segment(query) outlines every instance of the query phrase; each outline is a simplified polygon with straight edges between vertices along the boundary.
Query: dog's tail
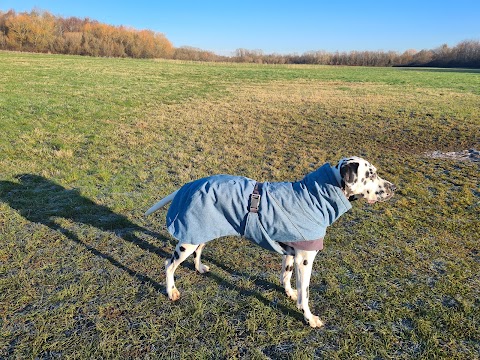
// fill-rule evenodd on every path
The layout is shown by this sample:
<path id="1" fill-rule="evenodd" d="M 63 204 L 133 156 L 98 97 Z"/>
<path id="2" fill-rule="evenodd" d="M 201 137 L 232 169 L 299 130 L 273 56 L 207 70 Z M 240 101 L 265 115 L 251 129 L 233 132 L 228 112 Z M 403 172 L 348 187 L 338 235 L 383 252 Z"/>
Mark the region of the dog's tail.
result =
<path id="1" fill-rule="evenodd" d="M 178 191 L 177 189 L 176 191 L 170 194 L 158 202 L 149 209 L 146 211 L 145 216 L 147 216 L 151 214 L 164 206 L 169 203 L 173 200 Z"/>

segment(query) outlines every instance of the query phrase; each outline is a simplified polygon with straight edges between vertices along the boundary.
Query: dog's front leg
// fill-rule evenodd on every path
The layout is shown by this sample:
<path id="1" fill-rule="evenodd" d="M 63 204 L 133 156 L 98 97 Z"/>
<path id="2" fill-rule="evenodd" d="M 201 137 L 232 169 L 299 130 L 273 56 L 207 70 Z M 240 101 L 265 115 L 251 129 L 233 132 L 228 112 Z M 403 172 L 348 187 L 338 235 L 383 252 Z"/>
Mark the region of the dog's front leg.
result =
<path id="1" fill-rule="evenodd" d="M 311 327 L 320 327 L 325 324 L 320 320 L 318 316 L 314 316 L 311 312 L 308 304 L 309 298 L 309 286 L 313 264 L 317 251 L 310 251 L 296 250 L 295 255 L 296 279 L 298 297 L 297 300 L 297 307 L 302 310 L 306 321 Z"/>
<path id="2" fill-rule="evenodd" d="M 293 273 L 294 265 L 294 256 L 290 255 L 283 255 L 282 265 L 281 278 L 281 283 L 284 287 L 286 293 L 288 297 L 295 301 L 297 300 L 297 291 L 291 288 L 291 278 Z"/>

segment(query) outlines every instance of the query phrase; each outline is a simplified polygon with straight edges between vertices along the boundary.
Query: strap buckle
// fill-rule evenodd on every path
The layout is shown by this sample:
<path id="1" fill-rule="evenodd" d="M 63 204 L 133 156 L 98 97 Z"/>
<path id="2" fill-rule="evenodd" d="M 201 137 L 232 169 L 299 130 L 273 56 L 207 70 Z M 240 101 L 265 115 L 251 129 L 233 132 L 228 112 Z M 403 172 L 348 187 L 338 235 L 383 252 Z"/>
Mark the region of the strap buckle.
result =
<path id="1" fill-rule="evenodd" d="M 250 209 L 249 207 L 250 212 L 252 212 L 257 213 L 258 211 L 259 206 L 261 197 L 261 195 L 257 193 L 252 193 L 250 199 Z"/>

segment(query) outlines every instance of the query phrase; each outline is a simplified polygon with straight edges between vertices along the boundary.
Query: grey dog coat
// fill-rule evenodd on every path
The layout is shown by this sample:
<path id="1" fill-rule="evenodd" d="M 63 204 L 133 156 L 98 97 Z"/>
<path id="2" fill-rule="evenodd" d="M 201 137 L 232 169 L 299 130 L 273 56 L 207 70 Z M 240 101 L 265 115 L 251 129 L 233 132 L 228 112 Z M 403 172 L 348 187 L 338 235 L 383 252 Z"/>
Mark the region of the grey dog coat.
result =
<path id="1" fill-rule="evenodd" d="M 308 242 L 315 241 L 321 245 L 316 251 L 324 247 L 322 242 L 327 227 L 352 207 L 343 193 L 329 164 L 325 164 L 317 170 L 306 175 L 302 180 L 295 182 L 264 182 L 260 192 L 261 197 L 258 212 L 249 212 L 250 197 L 257 181 L 245 177 L 226 175 L 216 175 L 196 180 L 181 187 L 173 200 L 167 213 L 167 230 L 182 244 L 198 245 L 222 236 L 242 236 L 269 250 L 285 254 L 285 244 L 303 249 L 310 249 Z"/>

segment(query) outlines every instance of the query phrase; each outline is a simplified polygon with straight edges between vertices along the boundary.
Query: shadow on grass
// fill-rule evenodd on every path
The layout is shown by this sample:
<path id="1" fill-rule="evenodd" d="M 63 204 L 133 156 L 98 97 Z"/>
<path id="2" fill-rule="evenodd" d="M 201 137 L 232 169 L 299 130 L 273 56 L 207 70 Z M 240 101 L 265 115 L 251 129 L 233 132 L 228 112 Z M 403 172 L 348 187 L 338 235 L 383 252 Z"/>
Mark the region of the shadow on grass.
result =
<path id="1" fill-rule="evenodd" d="M 82 195 L 75 189 L 69 190 L 56 183 L 38 175 L 24 174 L 16 177 L 20 183 L 5 181 L 0 181 L 0 200 L 19 212 L 24 218 L 32 222 L 39 223 L 61 233 L 75 243 L 84 247 L 92 254 L 107 260 L 113 265 L 129 274 L 133 278 L 145 284 L 149 284 L 159 292 L 166 293 L 165 287 L 148 276 L 140 274 L 121 263 L 109 254 L 102 252 L 85 242 L 73 231 L 63 227 L 55 220 L 60 218 L 94 227 L 102 231 L 111 231 L 124 240 L 132 243 L 144 250 L 166 259 L 170 259 L 172 255 L 137 236 L 136 233 L 142 233 L 169 242 L 169 239 L 162 235 L 144 228 L 130 221 L 124 216 L 115 213 L 106 206 L 99 205 Z M 255 297 L 267 306 L 272 306 L 272 302 L 256 291 L 244 289 L 227 281 L 219 275 L 210 272 L 208 276 L 219 284 L 245 295 Z M 206 261 L 229 273 L 242 277 L 251 278 L 251 274 L 237 271 L 208 256 L 203 256 Z M 257 287 L 265 290 L 272 289 L 283 293 L 282 287 L 261 279 L 257 279 L 253 281 Z M 300 313 L 277 303 L 275 307 L 279 309 L 285 314 L 300 319 L 304 319 Z M 183 265 L 191 270 L 195 271 L 194 266 L 184 261 Z"/>
<path id="2" fill-rule="evenodd" d="M 58 224 L 54 219 L 63 218 L 78 223 L 89 225 L 104 231 L 113 231 L 123 239 L 136 245 L 142 249 L 168 259 L 169 254 L 138 237 L 134 232 L 139 232 L 165 239 L 162 235 L 148 230 L 133 223 L 125 217 L 117 214 L 107 207 L 95 203 L 82 195 L 75 189 L 69 190 L 41 176 L 25 174 L 16 176 L 20 183 L 0 181 L 0 201 L 7 203 L 29 221 L 42 224 L 61 233 L 74 242 L 85 247 L 91 253 L 104 259 L 143 283 L 148 283 L 158 291 L 164 291 L 164 287 L 152 279 L 131 269 L 114 259 L 111 255 L 101 252 L 80 239 L 74 231 L 67 229 Z"/>
<path id="3" fill-rule="evenodd" d="M 480 74 L 480 69 L 470 68 L 445 68 L 423 67 L 418 67 L 413 66 L 409 67 L 393 67 L 399 70 L 407 70 L 425 72 L 429 72 L 450 73 L 463 73 Z"/>

